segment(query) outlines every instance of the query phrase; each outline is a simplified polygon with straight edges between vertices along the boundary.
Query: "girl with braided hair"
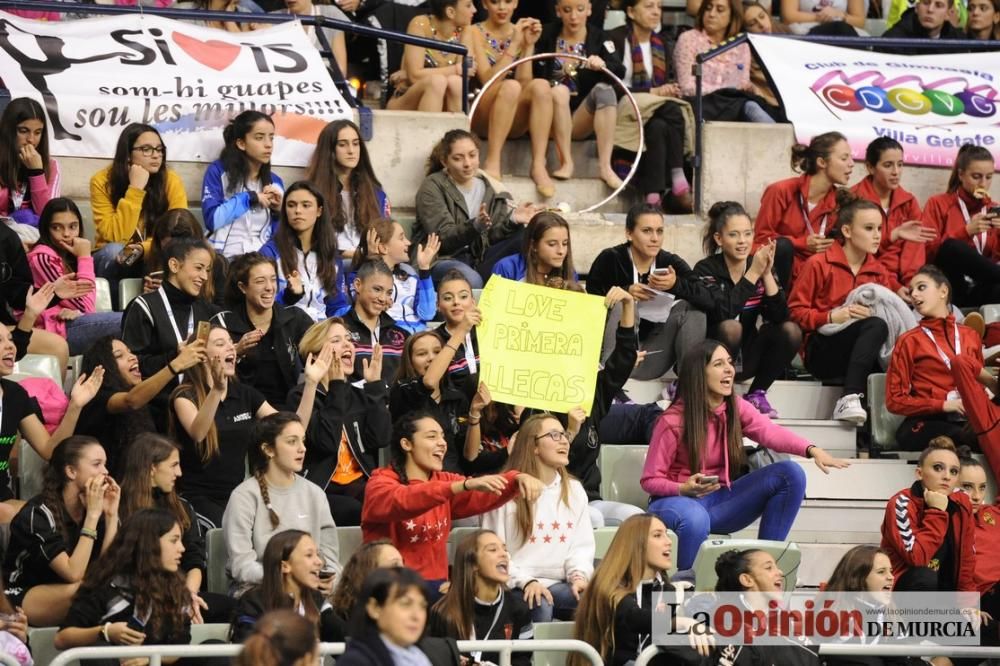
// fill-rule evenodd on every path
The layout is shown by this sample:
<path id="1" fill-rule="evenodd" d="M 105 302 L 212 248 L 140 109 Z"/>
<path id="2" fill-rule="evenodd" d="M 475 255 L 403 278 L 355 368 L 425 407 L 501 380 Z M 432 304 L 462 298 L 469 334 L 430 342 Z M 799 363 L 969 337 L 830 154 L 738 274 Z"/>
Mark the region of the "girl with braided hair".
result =
<path id="1" fill-rule="evenodd" d="M 300 476 L 305 458 L 305 429 L 297 415 L 289 412 L 278 412 L 257 421 L 249 453 L 253 476 L 240 484 L 232 494 L 224 514 L 222 523 L 228 555 L 227 568 L 238 592 L 242 593 L 252 585 L 260 584 L 264 576 L 262 561 L 268 542 L 275 533 L 291 529 L 299 529 L 311 535 L 319 547 L 324 570 L 335 574 L 341 571 L 338 553 L 339 547 L 336 528 L 325 494 L 321 487 Z M 326 595 L 332 591 L 332 576 L 325 576 L 318 588 Z"/>

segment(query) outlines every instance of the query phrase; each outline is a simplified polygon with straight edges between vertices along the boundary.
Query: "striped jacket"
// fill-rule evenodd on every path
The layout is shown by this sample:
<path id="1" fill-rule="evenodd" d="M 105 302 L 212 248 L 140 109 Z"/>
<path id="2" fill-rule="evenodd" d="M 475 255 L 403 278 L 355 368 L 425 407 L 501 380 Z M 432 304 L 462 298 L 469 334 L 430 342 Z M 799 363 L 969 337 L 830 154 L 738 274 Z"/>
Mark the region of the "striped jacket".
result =
<path id="1" fill-rule="evenodd" d="M 36 289 L 49 282 L 54 282 L 68 272 L 64 266 L 62 258 L 53 247 L 39 243 L 27 255 L 32 274 L 34 285 Z M 37 321 L 35 327 L 54 333 L 62 337 L 66 337 L 66 323 L 57 317 L 63 309 L 75 310 L 83 314 L 94 313 L 96 293 L 93 289 L 86 294 L 76 298 L 60 300 L 44 311 Z M 82 280 L 95 282 L 93 258 L 88 255 L 77 259 L 77 277 Z"/>
<path id="2" fill-rule="evenodd" d="M 978 591 L 975 576 L 976 557 L 975 546 L 975 524 L 970 501 L 967 494 L 958 491 L 950 493 L 948 508 L 944 511 L 927 507 L 923 498 L 924 490 L 922 483 L 918 480 L 912 486 L 897 493 L 888 502 L 882 527 L 881 547 L 889 553 L 896 583 L 907 570 L 916 567 L 927 567 L 935 570 L 941 565 L 936 558 L 950 531 L 955 569 L 952 575 L 958 591 Z"/>

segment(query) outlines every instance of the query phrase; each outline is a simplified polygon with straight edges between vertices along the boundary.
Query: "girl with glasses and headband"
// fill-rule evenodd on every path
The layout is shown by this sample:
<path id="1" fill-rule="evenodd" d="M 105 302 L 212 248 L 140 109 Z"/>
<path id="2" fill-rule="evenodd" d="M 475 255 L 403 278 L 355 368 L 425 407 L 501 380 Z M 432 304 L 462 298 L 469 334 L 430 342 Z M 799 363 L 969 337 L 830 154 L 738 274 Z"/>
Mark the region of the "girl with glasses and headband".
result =
<path id="1" fill-rule="evenodd" d="M 510 585 L 518 590 L 531 609 L 533 622 L 549 622 L 554 619 L 570 620 L 593 572 L 595 544 L 587 494 L 580 482 L 570 476 L 566 469 L 569 462 L 570 441 L 560 421 L 552 415 L 538 414 L 527 419 L 517 433 L 517 441 L 508 463 L 508 469 L 520 470 L 539 479 L 544 486 L 540 496 L 534 501 L 521 497 L 484 515 L 483 528 L 494 531 L 508 546 L 510 554 Z"/>
<path id="2" fill-rule="evenodd" d="M 117 284 L 120 279 L 141 276 L 141 258 L 150 251 L 150 243 L 147 237 L 152 223 L 169 209 L 188 207 L 188 200 L 181 180 L 177 173 L 167 168 L 167 153 L 165 145 L 158 131 L 150 125 L 134 123 L 126 127 L 120 136 L 111 165 L 95 174 L 90 181 L 91 200 L 96 236 L 97 251 L 94 255 L 95 271 L 98 277 L 106 277 L 111 285 L 113 303 L 117 303 Z"/>

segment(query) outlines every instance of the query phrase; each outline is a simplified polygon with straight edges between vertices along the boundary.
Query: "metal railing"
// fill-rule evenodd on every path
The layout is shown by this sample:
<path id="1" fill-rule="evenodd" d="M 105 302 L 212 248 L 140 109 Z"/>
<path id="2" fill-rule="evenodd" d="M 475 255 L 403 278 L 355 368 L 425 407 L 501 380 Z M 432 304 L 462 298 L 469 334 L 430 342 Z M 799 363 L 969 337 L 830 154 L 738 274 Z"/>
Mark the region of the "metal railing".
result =
<path id="1" fill-rule="evenodd" d="M 945 654 L 949 657 L 955 657 L 984 659 L 1000 657 L 1000 648 L 978 647 L 929 646 L 913 645 L 909 646 L 828 644 L 820 644 L 819 649 L 819 654 L 828 656 L 881 657 L 913 657 L 917 658 Z M 660 646 L 650 646 L 642 651 L 635 662 L 634 666 L 648 666 L 652 659 L 660 653 Z"/>
<path id="2" fill-rule="evenodd" d="M 123 14 L 149 14 L 178 20 L 247 23 L 281 23 L 296 19 L 307 25 L 322 28 L 329 28 L 359 35 L 457 54 L 462 57 L 463 102 L 463 113 L 468 109 L 468 50 L 464 45 L 441 41 L 321 16 L 304 16 L 284 14 L 230 12 L 195 9 L 155 8 L 132 6 L 65 3 L 46 0 L 0 0 L 0 10 L 12 9 L 80 14 L 116 15 Z M 333 56 L 332 50 L 322 30 L 314 30 L 322 48 L 319 54 L 327 59 L 335 82 L 341 88 L 347 85 L 345 75 L 340 69 Z M 357 105 L 353 94 L 345 94 L 345 99 L 353 106 Z"/>
<path id="3" fill-rule="evenodd" d="M 62 652 L 51 662 L 50 666 L 68 666 L 71 662 L 101 659 L 118 659 L 144 657 L 149 659 L 149 666 L 162 666 L 162 657 L 234 657 L 244 648 L 239 644 L 210 644 L 206 645 L 173 645 L 94 647 L 73 648 Z M 593 647 L 583 641 L 567 639 L 547 639 L 543 640 L 489 640 L 457 641 L 460 652 L 480 651 L 497 653 L 501 656 L 499 666 L 511 666 L 512 652 L 580 652 L 595 666 L 603 666 L 603 660 Z M 346 648 L 345 643 L 321 643 L 319 652 L 321 656 L 342 654 Z M 4 654 L 0 653 L 0 663 L 4 666 L 18 666 L 17 661 L 3 661 Z"/>
<path id="4" fill-rule="evenodd" d="M 1000 41 L 966 40 L 942 40 L 901 38 L 798 35 L 784 34 L 774 34 L 769 36 L 824 44 L 866 51 L 882 50 L 891 51 L 902 49 L 923 49 L 939 51 L 992 50 L 1000 50 Z M 703 184 L 702 165 L 704 113 L 703 106 L 703 64 L 743 44 L 749 44 L 749 36 L 745 33 L 740 33 L 717 47 L 696 56 L 692 69 L 695 79 L 695 98 L 694 102 L 695 122 L 694 191 L 694 209 L 697 215 L 702 210 L 703 196 L 702 188 Z M 773 82 L 764 67 L 765 74 L 774 89 Z"/>

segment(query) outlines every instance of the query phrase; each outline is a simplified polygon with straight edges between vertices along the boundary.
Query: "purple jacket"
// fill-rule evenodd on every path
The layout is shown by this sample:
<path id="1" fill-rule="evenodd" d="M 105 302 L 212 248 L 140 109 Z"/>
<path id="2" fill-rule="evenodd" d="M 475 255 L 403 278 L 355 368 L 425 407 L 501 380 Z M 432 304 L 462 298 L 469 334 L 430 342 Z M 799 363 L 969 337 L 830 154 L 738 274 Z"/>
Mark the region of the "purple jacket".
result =
<path id="1" fill-rule="evenodd" d="M 691 475 L 687 448 L 683 441 L 683 402 L 679 400 L 669 406 L 659 418 L 654 428 L 641 479 L 641 487 L 653 497 L 675 496 L 680 494 L 679 488 Z M 809 442 L 790 431 L 774 423 L 743 399 L 738 397 L 739 418 L 744 436 L 774 451 L 805 456 Z M 726 406 L 724 402 L 711 413 L 707 427 L 705 447 L 700 472 L 709 475 L 718 475 L 723 486 L 731 485 L 727 442 Z"/>

